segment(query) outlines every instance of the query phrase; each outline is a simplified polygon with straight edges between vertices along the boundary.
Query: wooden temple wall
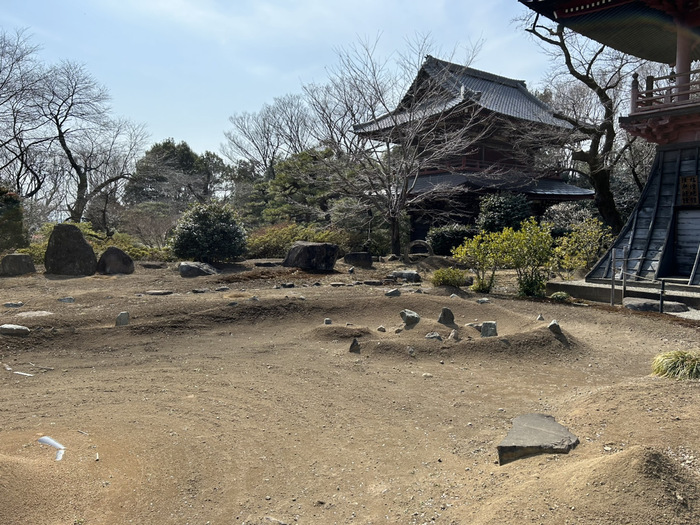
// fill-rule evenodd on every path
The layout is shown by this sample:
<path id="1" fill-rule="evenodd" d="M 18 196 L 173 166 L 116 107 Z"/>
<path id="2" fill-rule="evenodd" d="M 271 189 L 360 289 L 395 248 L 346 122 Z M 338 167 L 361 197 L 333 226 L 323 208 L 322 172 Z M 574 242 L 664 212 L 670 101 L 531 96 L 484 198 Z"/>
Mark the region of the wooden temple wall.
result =
<path id="1" fill-rule="evenodd" d="M 585 279 L 591 282 L 610 280 L 613 274 L 620 280 L 624 269 L 628 281 L 649 281 L 662 278 L 680 278 L 687 284 L 700 284 L 700 270 L 698 266 L 698 249 L 700 245 L 700 197 L 698 191 L 698 177 L 700 173 L 700 143 L 685 143 L 659 147 L 649 178 L 637 205 L 613 246 L 594 267 Z"/>

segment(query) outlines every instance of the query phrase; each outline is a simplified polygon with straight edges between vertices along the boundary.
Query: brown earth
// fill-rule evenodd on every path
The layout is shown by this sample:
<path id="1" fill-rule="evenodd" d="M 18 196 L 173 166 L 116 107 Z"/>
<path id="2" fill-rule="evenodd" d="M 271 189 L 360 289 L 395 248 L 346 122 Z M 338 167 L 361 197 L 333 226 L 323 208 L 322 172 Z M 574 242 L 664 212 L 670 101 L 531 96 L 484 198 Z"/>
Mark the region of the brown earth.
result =
<path id="1" fill-rule="evenodd" d="M 650 377 L 650 361 L 660 351 L 698 347 L 698 325 L 668 317 L 593 306 L 571 306 L 493 296 L 489 304 L 478 304 L 472 293 L 450 298 L 450 291 L 423 284 L 421 295 L 404 285 L 400 298 L 385 297 L 390 285 L 331 287 L 330 282 L 382 278 L 391 268 L 387 265 L 350 275 L 340 262 L 334 275 L 315 275 L 281 268 L 255 269 L 248 262 L 217 276 L 183 280 L 174 269 L 138 269 L 134 275 L 60 278 L 40 274 L 0 280 L 0 302 L 23 301 L 21 309 L 2 308 L 0 322 L 24 325 L 33 330 L 25 339 L 0 335 L 0 433 L 0 524 L 381 524 L 700 524 L 699 474 L 700 468 L 700 384 Z M 551 414 L 580 438 L 581 444 L 568 455 L 541 455 L 498 466 L 496 447 L 509 431 L 513 417 L 532 412 Z M 446 340 L 451 328 L 436 323 L 443 306 L 453 309 L 462 341 Z M 499 338 L 483 339 L 467 322 L 497 320 Z M 423 316 L 417 327 L 396 333 L 404 307 Z M 55 461 L 55 450 L 36 441 L 48 435 L 67 447 L 62 461 Z M 131 325 L 115 328 L 115 318 L 122 310 L 131 313 Z M 557 338 L 545 326 L 556 318 L 565 334 Z M 360 355 L 348 352 L 353 336 L 361 343 Z M 153 288 L 173 291 L 164 297 L 143 294 Z M 439 331 L 443 342 L 424 339 L 429 331 Z M 34 311 L 52 312 L 44 317 L 19 316 Z M 295 288 L 272 288 L 293 281 Z M 75 303 L 57 301 L 71 295 Z"/>

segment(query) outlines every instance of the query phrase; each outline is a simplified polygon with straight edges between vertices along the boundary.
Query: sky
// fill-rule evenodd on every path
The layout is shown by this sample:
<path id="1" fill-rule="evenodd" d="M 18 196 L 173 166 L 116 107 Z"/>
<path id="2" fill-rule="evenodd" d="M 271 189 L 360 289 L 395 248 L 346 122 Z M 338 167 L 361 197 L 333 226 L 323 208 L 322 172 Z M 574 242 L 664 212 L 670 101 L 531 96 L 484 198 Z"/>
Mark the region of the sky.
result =
<path id="1" fill-rule="evenodd" d="M 482 43 L 470 66 L 507 77 L 526 81 L 531 90 L 540 86 L 548 67 L 548 58 L 512 20 L 528 10 L 516 0 L 66 0 L 3 0 L 0 12 L 0 29 L 10 33 L 23 28 L 40 49 L 39 56 L 48 65 L 64 60 L 83 64 L 88 72 L 110 92 L 113 117 L 122 117 L 147 126 L 151 144 L 170 138 L 187 142 L 196 153 L 220 152 L 230 115 L 257 111 L 276 97 L 301 92 L 304 84 L 323 82 L 337 62 L 338 51 L 364 40 L 378 41 L 378 54 L 389 58 L 407 49 L 407 42 L 419 35 L 428 35 L 436 47 L 432 54 L 438 58 L 465 57 L 476 42 Z"/>

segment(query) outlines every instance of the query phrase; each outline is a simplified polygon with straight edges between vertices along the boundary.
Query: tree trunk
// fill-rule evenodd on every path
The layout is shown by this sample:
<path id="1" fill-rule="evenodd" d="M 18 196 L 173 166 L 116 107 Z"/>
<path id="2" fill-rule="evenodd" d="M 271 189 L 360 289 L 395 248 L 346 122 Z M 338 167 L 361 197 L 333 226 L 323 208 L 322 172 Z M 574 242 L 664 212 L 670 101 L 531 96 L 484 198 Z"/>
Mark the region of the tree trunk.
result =
<path id="1" fill-rule="evenodd" d="M 617 235 L 621 230 L 623 226 L 623 222 L 614 200 L 614 196 L 610 187 L 610 170 L 606 170 L 599 171 L 590 177 L 595 190 L 595 204 L 605 224 L 611 228 L 614 235 Z"/>
<path id="2" fill-rule="evenodd" d="M 391 252 L 399 257 L 401 254 L 400 223 L 400 217 L 389 217 L 389 221 L 391 237 Z"/>
<path id="3" fill-rule="evenodd" d="M 70 214 L 69 221 L 77 223 L 81 222 L 81 221 L 88 203 L 87 191 L 88 187 L 87 177 L 81 172 L 79 175 L 79 181 L 77 189 L 77 193 L 73 205 L 68 207 Z"/>

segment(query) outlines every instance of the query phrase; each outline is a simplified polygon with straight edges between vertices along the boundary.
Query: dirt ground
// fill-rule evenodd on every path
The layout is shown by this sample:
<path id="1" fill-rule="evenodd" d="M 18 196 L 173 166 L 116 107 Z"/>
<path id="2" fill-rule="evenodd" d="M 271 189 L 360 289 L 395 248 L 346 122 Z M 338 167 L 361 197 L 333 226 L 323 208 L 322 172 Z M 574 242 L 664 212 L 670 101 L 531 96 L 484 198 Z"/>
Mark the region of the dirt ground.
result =
<path id="1" fill-rule="evenodd" d="M 596 306 L 576 306 L 517 300 L 501 294 L 480 305 L 475 294 L 463 292 L 457 297 L 428 283 L 401 286 L 401 297 L 385 297 L 391 285 L 330 286 L 380 278 L 401 265 L 382 265 L 350 274 L 341 262 L 336 273 L 315 275 L 283 268 L 256 268 L 249 262 L 218 276 L 182 279 L 175 268 L 148 269 L 138 265 L 134 275 L 59 278 L 42 274 L 0 280 L 0 303 L 23 301 L 22 308 L 0 307 L 0 322 L 27 326 L 33 331 L 26 337 L 0 337 L 0 524 L 386 524 L 700 524 L 700 451 L 699 384 L 650 377 L 651 359 L 661 351 L 698 348 L 698 325 L 671 317 Z M 581 444 L 568 454 L 534 456 L 498 466 L 496 449 L 516 416 L 532 412 L 550 414 L 579 437 Z M 436 322 L 445 305 L 454 312 L 460 341 L 446 339 L 452 328 Z M 499 337 L 484 339 L 468 322 L 497 321 Z M 401 330 L 400 310 L 412 309 L 423 317 L 415 328 Z M 36 440 L 47 435 L 66 447 L 64 458 L 56 462 L 54 449 Z M 130 325 L 116 328 L 115 319 L 122 310 L 130 313 Z M 565 334 L 557 339 L 546 327 L 555 318 Z M 348 352 L 355 336 L 361 344 L 360 354 Z M 441 333 L 443 342 L 424 338 L 431 330 Z M 148 295 L 151 290 L 171 290 L 171 295 Z"/>

